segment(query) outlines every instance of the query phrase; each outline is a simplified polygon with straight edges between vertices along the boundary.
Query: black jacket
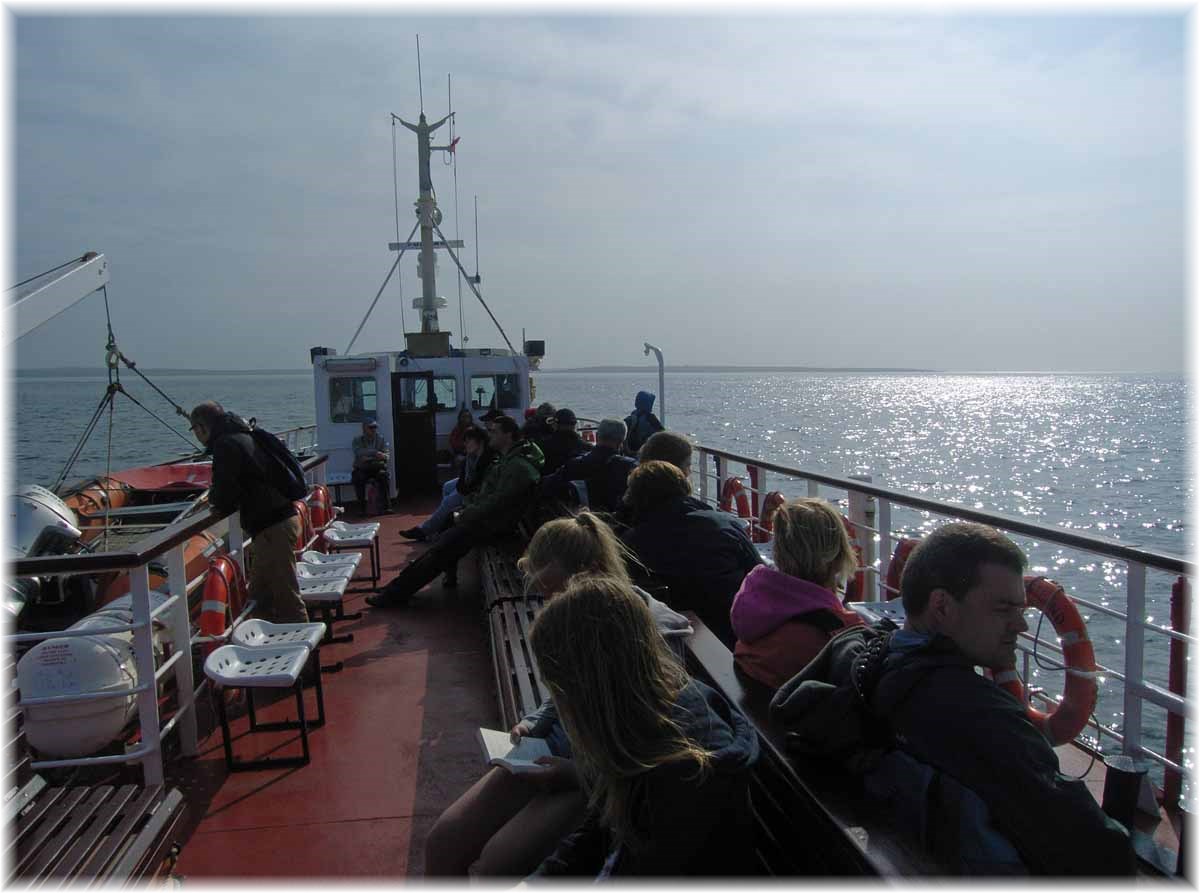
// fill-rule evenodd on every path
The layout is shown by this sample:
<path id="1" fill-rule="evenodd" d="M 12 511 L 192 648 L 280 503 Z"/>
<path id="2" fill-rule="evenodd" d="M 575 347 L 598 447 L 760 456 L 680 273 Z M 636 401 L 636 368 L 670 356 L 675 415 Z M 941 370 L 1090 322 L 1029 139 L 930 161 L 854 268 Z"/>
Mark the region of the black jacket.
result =
<path id="1" fill-rule="evenodd" d="M 296 514 L 294 504 L 269 483 L 265 469 L 270 461 L 254 443 L 248 425 L 234 414 L 228 413 L 213 426 L 208 446 L 212 454 L 212 482 L 209 492 L 209 503 L 220 511 L 229 512 L 240 509 L 242 526 L 249 535 L 253 536 L 265 529 Z"/>
<path id="2" fill-rule="evenodd" d="M 664 764 L 643 774 L 636 798 L 638 847 L 614 847 L 611 833 L 600 823 L 598 813 L 591 812 L 577 831 L 562 840 L 552 855 L 534 872 L 535 876 L 571 875 L 596 877 L 611 855 L 612 862 L 606 874 L 628 876 L 724 876 L 753 874 L 756 866 L 747 778 L 759 755 L 758 736 L 743 715 L 708 686 L 693 680 L 678 696 L 673 717 L 688 737 L 713 753 L 710 773 L 698 780 L 694 763 Z"/>
<path id="3" fill-rule="evenodd" d="M 634 459 L 621 455 L 616 448 L 597 445 L 588 452 L 570 459 L 554 474 L 543 479 L 542 486 L 547 495 L 566 500 L 568 495 L 566 489 L 571 481 L 583 481 L 587 484 L 589 508 L 596 511 L 615 512 L 620 508 L 629 475 L 637 464 Z"/>
<path id="4" fill-rule="evenodd" d="M 857 626 L 835 636 L 807 668 L 779 689 L 771 704 L 771 722 L 789 731 L 789 745 L 802 752 L 835 755 L 853 769 L 865 772 L 882 752 L 895 747 L 975 794 L 986 804 L 991 824 L 1014 846 L 1031 874 L 1087 876 L 1132 874 L 1136 865 L 1127 831 L 1103 813 L 1084 783 L 1061 775 L 1056 754 L 1015 698 L 979 674 L 951 640 L 937 635 L 921 646 L 901 650 L 890 647 L 893 633 Z M 931 802 L 924 822 L 946 829 L 944 834 L 922 835 L 933 841 L 955 832 L 954 822 L 938 812 L 942 803 Z M 956 854 L 948 851 L 940 857 L 953 860 Z"/>
<path id="5" fill-rule="evenodd" d="M 494 468 L 498 464 L 500 456 L 490 445 L 485 445 L 481 451 L 474 457 L 467 455 L 462 471 L 457 480 L 456 487 L 457 492 L 464 496 L 478 491 L 486 477 Z"/>
<path id="6" fill-rule="evenodd" d="M 634 519 L 634 525 L 622 538 L 635 554 L 671 591 L 670 605 L 678 610 L 693 609 L 710 629 L 732 650 L 736 642 L 729 617 L 733 599 L 747 573 L 763 561 L 740 522 L 729 513 L 711 509 L 701 501 L 689 497 L 660 507 Z"/>
<path id="7" fill-rule="evenodd" d="M 557 471 L 569 460 L 588 452 L 590 447 L 576 431 L 563 429 L 552 432 L 540 444 L 546 459 L 542 474 L 551 474 Z"/>

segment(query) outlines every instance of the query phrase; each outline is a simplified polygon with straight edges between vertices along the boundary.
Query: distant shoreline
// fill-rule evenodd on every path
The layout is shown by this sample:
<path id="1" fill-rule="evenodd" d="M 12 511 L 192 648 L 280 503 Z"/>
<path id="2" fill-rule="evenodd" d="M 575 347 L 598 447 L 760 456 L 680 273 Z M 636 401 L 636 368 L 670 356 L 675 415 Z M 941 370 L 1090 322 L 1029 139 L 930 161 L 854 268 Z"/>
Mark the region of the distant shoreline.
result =
<path id="1" fill-rule="evenodd" d="M 665 367 L 667 373 L 732 373 L 901 374 L 924 375 L 1131 375 L 1186 376 L 1184 372 L 1087 370 L 954 370 L 900 367 L 829 367 L 795 366 L 679 365 Z M 149 376 L 206 376 L 311 375 L 311 368 L 236 370 L 164 368 L 140 368 L 141 372 Z M 69 377 L 106 378 L 105 368 L 65 367 L 13 369 L 14 379 L 35 378 L 64 378 Z M 618 366 L 614 365 L 543 369 L 533 370 L 536 374 L 652 374 L 657 372 L 657 366 Z"/>

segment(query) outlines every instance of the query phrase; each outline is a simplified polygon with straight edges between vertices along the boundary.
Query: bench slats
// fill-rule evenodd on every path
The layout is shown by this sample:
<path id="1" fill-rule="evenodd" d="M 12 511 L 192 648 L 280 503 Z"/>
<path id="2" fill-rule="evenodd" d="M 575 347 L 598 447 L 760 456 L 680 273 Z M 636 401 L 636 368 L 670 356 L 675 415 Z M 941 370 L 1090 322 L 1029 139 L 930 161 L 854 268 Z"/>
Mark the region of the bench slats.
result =
<path id="1" fill-rule="evenodd" d="M 172 838 L 174 831 L 182 822 L 184 811 L 183 794 L 178 788 L 171 788 L 154 808 L 153 812 L 139 834 L 107 875 L 111 879 L 125 880 L 151 871 L 164 856 L 167 850 L 173 845 Z"/>
<path id="2" fill-rule="evenodd" d="M 69 817 L 71 811 L 87 794 L 89 789 L 80 787 L 66 789 L 52 788 L 46 791 L 47 804 L 43 810 L 41 797 L 25 816 L 18 816 L 16 840 L 17 858 L 11 866 L 10 878 L 17 875 L 27 873 L 29 863 L 35 859 L 41 845 L 51 838 Z"/>
<path id="3" fill-rule="evenodd" d="M 85 833 L 81 835 L 49 872 L 49 876 L 59 878 L 73 877 L 85 861 L 89 852 L 108 830 L 129 802 L 134 798 L 138 791 L 137 786 L 130 784 L 121 787 L 110 797 L 97 812 L 94 820 Z"/>
<path id="4" fill-rule="evenodd" d="M 39 877 L 50 869 L 64 852 L 70 848 L 71 842 L 114 792 L 114 787 L 107 785 L 86 789 L 88 795 L 72 809 L 66 822 L 62 825 L 54 836 L 38 847 L 36 856 L 27 865 L 22 873 L 35 877 Z"/>
<path id="5" fill-rule="evenodd" d="M 81 872 L 94 880 L 107 877 L 105 870 L 117 855 L 129 848 L 129 837 L 133 832 L 135 827 L 155 806 L 162 797 L 162 786 L 153 786 L 141 790 L 138 796 L 125 810 L 123 816 L 118 824 L 90 857 Z"/>

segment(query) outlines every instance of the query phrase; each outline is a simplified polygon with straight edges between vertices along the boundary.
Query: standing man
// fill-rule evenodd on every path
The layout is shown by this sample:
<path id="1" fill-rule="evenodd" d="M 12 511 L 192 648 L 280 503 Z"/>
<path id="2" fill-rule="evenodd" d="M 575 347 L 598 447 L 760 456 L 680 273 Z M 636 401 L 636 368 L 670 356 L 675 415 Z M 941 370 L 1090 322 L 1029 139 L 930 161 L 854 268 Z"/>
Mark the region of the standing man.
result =
<path id="1" fill-rule="evenodd" d="M 373 478 L 379 479 L 386 495 L 388 491 L 388 473 L 387 462 L 389 457 L 386 440 L 378 431 L 378 422 L 372 418 L 362 422 L 362 434 L 353 440 L 354 462 L 352 473 L 352 481 L 359 504 L 366 514 L 366 502 L 365 489 L 367 481 Z"/>
<path id="2" fill-rule="evenodd" d="M 625 448 L 628 455 L 637 456 L 642 445 L 653 435 L 664 430 L 663 424 L 652 411 L 655 400 L 655 394 L 640 390 L 635 397 L 635 411 L 624 419 L 627 429 Z"/>
<path id="3" fill-rule="evenodd" d="M 300 594 L 295 565 L 294 550 L 302 527 L 293 503 L 272 484 L 267 471 L 274 460 L 255 445 L 248 424 L 213 400 L 195 406 L 190 415 L 191 430 L 212 455 L 212 481 L 208 496 L 211 506 L 223 512 L 240 511 L 244 533 L 252 539 L 249 549 L 249 596 L 257 602 L 256 615 L 271 622 L 308 622 L 307 612 Z"/>

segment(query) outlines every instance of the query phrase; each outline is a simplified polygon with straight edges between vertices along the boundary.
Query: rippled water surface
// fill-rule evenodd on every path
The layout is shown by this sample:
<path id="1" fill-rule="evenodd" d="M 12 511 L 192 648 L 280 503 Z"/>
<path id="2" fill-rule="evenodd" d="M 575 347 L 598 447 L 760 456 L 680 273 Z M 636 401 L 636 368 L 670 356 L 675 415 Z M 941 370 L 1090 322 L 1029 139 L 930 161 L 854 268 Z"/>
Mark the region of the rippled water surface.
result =
<path id="1" fill-rule="evenodd" d="M 877 482 L 952 503 L 1107 537 L 1128 544 L 1182 556 L 1195 546 L 1187 515 L 1193 484 L 1187 462 L 1186 424 L 1190 395 L 1183 378 L 1141 375 L 916 375 L 673 373 L 667 375 L 666 421 L 699 442 L 789 465 L 834 474 L 871 474 Z M 21 482 L 52 483 L 103 393 L 103 379 L 21 378 L 14 388 L 16 479 Z M 247 376 L 164 375 L 155 382 L 185 407 L 211 397 L 275 430 L 313 422 L 311 376 L 303 373 Z M 1071 592 L 1117 610 L 1125 610 L 1125 563 L 1018 537 L 1035 571 L 1059 579 Z M 658 390 L 655 374 L 536 374 L 537 397 L 593 418 L 627 415 L 637 389 Z M 111 459 L 113 469 L 157 461 L 186 449 L 185 443 L 128 401 L 119 403 Z M 1092 611 L 1087 618 L 1102 663 L 1120 668 L 1126 633 L 1121 622 Z M 1146 620 L 1169 624 L 1171 576 L 1153 572 L 1148 577 Z M 82 455 L 74 476 L 102 474 L 107 460 L 107 424 L 104 420 Z M 1148 679 L 1166 686 L 1166 638 L 1150 633 L 1146 645 Z M 186 426 L 159 397 L 135 379 L 123 375 L 130 392 L 182 431 Z M 1123 716 L 1121 700 L 1109 678 L 1097 717 L 1119 729 Z M 896 508 L 892 520 L 895 532 L 913 532 L 931 527 L 936 519 Z M 1164 711 L 1146 707 L 1147 741 L 1161 745 Z M 774 475 L 766 485 L 790 495 L 802 495 L 805 486 Z M 1061 673 L 1034 670 L 1036 683 L 1058 692 Z"/>

